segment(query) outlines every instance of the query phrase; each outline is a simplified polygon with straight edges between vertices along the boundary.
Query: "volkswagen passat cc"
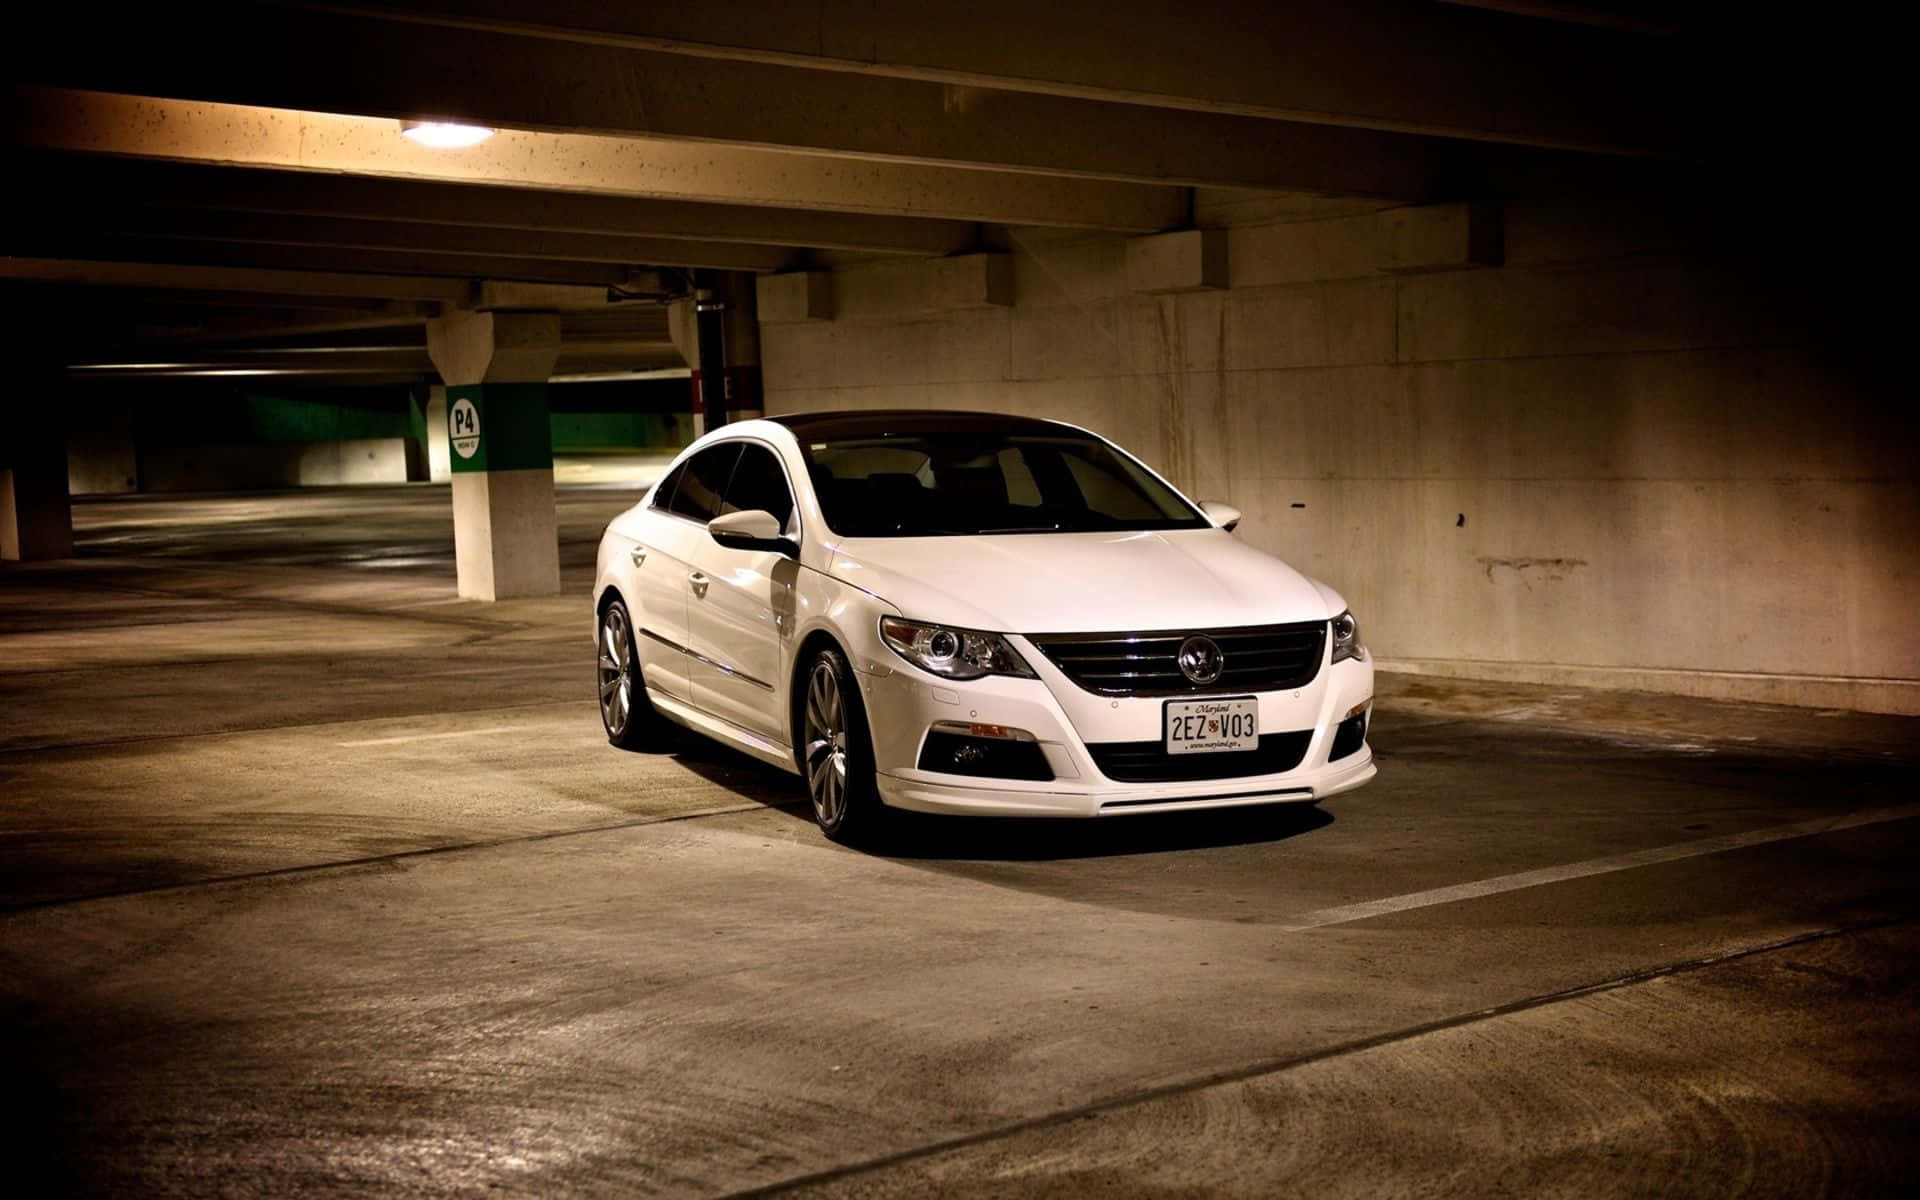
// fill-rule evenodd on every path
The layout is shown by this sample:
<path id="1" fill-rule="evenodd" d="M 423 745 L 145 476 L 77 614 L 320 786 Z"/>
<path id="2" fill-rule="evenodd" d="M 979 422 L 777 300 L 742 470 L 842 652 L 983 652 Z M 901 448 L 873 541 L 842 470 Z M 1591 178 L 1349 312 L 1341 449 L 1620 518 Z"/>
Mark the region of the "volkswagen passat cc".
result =
<path id="1" fill-rule="evenodd" d="M 1337 593 L 1237 539 L 1233 508 L 1193 503 L 1130 454 L 1089 431 L 1057 422 L 989 414 L 915 411 L 805 414 L 731 424 L 694 442 L 637 505 L 610 522 L 599 547 L 595 587 L 600 711 L 609 740 L 626 749 L 659 746 L 670 721 L 803 776 L 818 824 L 832 838 L 857 841 L 892 808 L 954 814 L 1089 816 L 1312 801 L 1364 784 L 1375 772 L 1366 738 L 1374 673 L 1354 619 Z"/>

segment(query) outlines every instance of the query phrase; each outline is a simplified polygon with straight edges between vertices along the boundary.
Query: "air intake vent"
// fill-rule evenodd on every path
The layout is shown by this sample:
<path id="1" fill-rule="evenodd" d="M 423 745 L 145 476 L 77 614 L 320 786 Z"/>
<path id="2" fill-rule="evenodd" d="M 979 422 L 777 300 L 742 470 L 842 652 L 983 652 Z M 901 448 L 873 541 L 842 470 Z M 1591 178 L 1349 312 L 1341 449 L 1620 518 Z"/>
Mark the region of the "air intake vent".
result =
<path id="1" fill-rule="evenodd" d="M 1227 779 L 1273 774 L 1295 769 L 1303 759 L 1314 732 L 1309 730 L 1261 736 L 1257 750 L 1173 755 L 1166 754 L 1163 742 L 1091 743 L 1087 747 L 1097 767 L 1108 778 L 1117 782 L 1172 782 Z"/>

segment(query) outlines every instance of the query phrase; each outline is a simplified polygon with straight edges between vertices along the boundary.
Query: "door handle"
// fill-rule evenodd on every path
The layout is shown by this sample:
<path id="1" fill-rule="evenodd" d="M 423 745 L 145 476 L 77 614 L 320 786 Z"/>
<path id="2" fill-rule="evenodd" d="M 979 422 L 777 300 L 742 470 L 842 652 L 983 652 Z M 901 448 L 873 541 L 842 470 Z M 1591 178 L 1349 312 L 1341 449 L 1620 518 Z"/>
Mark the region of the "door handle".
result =
<path id="1" fill-rule="evenodd" d="M 702 598 L 706 595 L 709 583 L 708 577 L 703 572 L 695 571 L 690 573 L 689 578 L 690 585 L 697 598 Z"/>
<path id="2" fill-rule="evenodd" d="M 630 560 L 635 567 L 643 566 L 649 552 L 645 546 L 634 545 L 630 551 Z"/>

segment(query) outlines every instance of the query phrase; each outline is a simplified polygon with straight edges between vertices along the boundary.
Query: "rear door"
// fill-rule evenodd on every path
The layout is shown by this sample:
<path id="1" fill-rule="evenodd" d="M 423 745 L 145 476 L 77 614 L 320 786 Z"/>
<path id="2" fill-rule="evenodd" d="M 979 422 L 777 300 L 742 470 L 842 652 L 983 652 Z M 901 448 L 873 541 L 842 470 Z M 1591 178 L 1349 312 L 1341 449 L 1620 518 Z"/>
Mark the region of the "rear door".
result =
<path id="1" fill-rule="evenodd" d="M 739 442 L 728 442 L 709 447 L 687 461 L 656 490 L 654 501 L 635 531 L 640 535 L 631 552 L 634 558 L 636 645 L 648 689 L 685 701 L 692 701 L 687 613 L 695 565 L 690 561 L 702 543 L 712 543 L 704 525 L 717 514 L 739 453 Z"/>
<path id="2" fill-rule="evenodd" d="M 707 536 L 691 557 L 698 577 L 688 599 L 688 623 L 694 705 L 779 745 L 791 744 L 782 681 L 792 634 L 798 564 L 781 552 L 724 548 Z M 725 493 L 721 512 L 761 510 L 770 511 L 796 541 L 799 533 L 792 488 L 777 455 L 764 443 L 745 442 Z"/>

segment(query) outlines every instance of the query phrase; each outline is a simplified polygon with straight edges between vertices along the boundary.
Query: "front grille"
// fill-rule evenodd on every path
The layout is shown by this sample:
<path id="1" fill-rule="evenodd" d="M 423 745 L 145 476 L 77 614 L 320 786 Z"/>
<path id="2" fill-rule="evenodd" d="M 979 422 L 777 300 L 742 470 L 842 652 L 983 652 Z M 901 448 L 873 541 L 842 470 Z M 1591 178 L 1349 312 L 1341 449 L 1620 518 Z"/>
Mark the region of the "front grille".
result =
<path id="1" fill-rule="evenodd" d="M 1096 767 L 1108 778 L 1118 782 L 1172 782 L 1227 779 L 1271 774 L 1292 770 L 1300 764 L 1311 741 L 1313 730 L 1262 735 L 1257 750 L 1169 755 L 1162 741 L 1087 744 Z"/>
<path id="2" fill-rule="evenodd" d="M 1320 668 L 1327 628 L 1325 620 L 1279 625 L 1186 631 L 1119 634 L 1029 634 L 1027 639 L 1081 688 L 1094 693 L 1116 696 L 1154 696 L 1266 692 L 1300 687 L 1312 681 Z M 1209 637 L 1221 648 L 1223 672 L 1210 684 L 1194 684 L 1180 671 L 1177 660 L 1181 645 L 1195 635 Z"/>

